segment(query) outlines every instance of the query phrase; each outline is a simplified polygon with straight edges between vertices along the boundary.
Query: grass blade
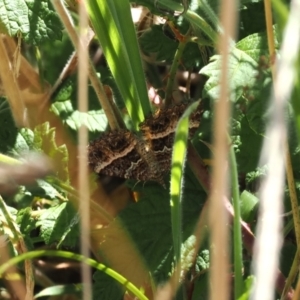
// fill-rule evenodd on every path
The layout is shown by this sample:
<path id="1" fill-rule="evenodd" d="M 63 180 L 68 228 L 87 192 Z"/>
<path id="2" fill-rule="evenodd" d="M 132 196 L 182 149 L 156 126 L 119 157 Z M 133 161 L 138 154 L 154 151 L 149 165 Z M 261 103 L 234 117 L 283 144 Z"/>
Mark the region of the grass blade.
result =
<path id="1" fill-rule="evenodd" d="M 107 267 L 103 264 L 101 264 L 94 260 L 89 258 L 87 258 L 82 255 L 66 251 L 46 250 L 38 250 L 34 251 L 31 251 L 17 256 L 12 258 L 8 261 L 0 266 L 0 279 L 3 275 L 6 270 L 7 270 L 12 266 L 17 264 L 23 261 L 35 258 L 44 256 L 55 257 L 59 257 L 68 259 L 72 259 L 86 264 L 100 271 L 102 271 L 109 276 L 113 278 L 121 284 L 129 291 L 133 293 L 139 299 L 144 300 L 148 299 L 139 289 L 120 274 L 112 269 Z"/>
<path id="2" fill-rule="evenodd" d="M 181 223 L 182 218 L 181 215 L 182 191 L 183 187 L 183 173 L 185 164 L 187 144 L 188 140 L 189 122 L 189 117 L 197 107 L 200 103 L 197 101 L 188 107 L 188 108 L 180 119 L 177 125 L 174 141 L 174 144 L 172 156 L 171 183 L 170 191 L 171 199 L 170 197 L 171 215 L 172 231 L 174 252 L 177 265 L 180 263 L 181 253 L 181 242 L 182 244 L 181 232 L 182 228 Z"/>
<path id="3" fill-rule="evenodd" d="M 233 247 L 234 251 L 234 291 L 235 299 L 237 299 L 242 295 L 244 288 L 242 272 L 243 267 L 242 252 L 242 246 L 241 223 L 240 203 L 239 190 L 238 175 L 236 159 L 234 151 L 233 146 L 230 147 L 229 155 L 230 163 L 231 179 L 232 195 L 234 211 L 233 230 L 234 243 Z"/>
<path id="4" fill-rule="evenodd" d="M 130 7 L 128 1 L 118 1 L 90 0 L 88 3 L 88 10 L 91 21 L 102 48 L 111 71 L 125 103 L 126 107 L 131 118 L 135 129 L 138 130 L 138 124 L 144 120 L 144 116 L 150 113 L 151 109 L 149 103 L 145 81 L 143 71 L 137 42 L 133 24 L 131 18 Z"/>

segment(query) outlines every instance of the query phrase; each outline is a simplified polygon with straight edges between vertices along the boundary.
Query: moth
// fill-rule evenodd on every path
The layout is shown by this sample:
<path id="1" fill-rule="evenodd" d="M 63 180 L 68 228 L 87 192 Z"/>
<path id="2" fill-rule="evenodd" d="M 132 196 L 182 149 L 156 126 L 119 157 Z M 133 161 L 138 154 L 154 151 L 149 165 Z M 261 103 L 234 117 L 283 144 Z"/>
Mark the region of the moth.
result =
<path id="1" fill-rule="evenodd" d="M 140 135 L 125 129 L 111 131 L 102 135 L 101 137 L 91 142 L 88 146 L 88 156 L 89 164 L 96 173 L 100 174 L 128 179 L 134 179 L 140 181 L 155 181 L 164 186 L 163 175 L 170 170 L 171 164 L 171 155 L 175 132 L 178 121 L 183 114 L 189 103 L 182 103 L 172 107 L 160 109 L 150 116 L 145 119 L 140 125 Z M 200 120 L 203 113 L 201 102 L 196 110 L 191 115 L 189 121 L 189 131 L 191 137 L 200 125 Z"/>

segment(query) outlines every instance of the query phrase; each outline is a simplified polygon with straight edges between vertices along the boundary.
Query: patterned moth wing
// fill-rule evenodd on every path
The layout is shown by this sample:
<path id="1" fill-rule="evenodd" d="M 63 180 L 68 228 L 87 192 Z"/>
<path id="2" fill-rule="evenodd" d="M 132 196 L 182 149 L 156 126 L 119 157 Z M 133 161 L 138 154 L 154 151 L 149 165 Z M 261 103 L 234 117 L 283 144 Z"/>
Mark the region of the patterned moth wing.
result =
<path id="1" fill-rule="evenodd" d="M 174 141 L 174 135 L 178 121 L 187 107 L 188 103 L 184 103 L 172 107 L 159 110 L 153 115 L 147 118 L 140 125 L 141 137 L 127 130 L 112 131 L 105 134 L 90 143 L 88 147 L 89 157 L 89 163 L 96 173 L 111 176 L 119 177 L 127 179 L 134 179 L 140 181 L 147 181 L 151 180 L 156 181 L 164 186 L 163 174 L 170 171 L 172 146 Z M 195 112 L 191 115 L 189 123 L 190 132 L 190 136 L 194 134 L 200 123 L 200 119 L 203 111 L 200 103 Z"/>

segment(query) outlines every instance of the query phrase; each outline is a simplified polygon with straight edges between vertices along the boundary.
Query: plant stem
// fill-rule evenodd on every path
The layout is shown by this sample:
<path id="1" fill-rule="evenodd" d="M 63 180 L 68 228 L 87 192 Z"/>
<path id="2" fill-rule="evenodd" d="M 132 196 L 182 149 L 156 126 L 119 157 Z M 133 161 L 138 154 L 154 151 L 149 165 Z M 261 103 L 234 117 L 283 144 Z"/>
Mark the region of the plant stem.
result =
<path id="1" fill-rule="evenodd" d="M 175 54 L 173 62 L 171 66 L 168 80 L 166 88 L 165 102 L 165 106 L 167 107 L 171 105 L 173 99 L 172 95 L 175 78 L 181 58 L 183 54 L 183 52 L 189 40 L 190 29 L 189 29 L 185 36 L 182 39 L 179 43 L 177 50 Z"/>
<path id="2" fill-rule="evenodd" d="M 242 270 L 243 266 L 242 257 L 242 245 L 241 226 L 240 203 L 238 177 L 236 158 L 233 147 L 231 145 L 229 153 L 230 167 L 231 177 L 232 197 L 234 210 L 233 223 L 234 248 L 234 275 L 235 273 L 234 280 L 235 282 L 234 287 L 234 291 L 235 299 L 237 299 L 242 295 L 243 291 L 243 285 Z"/>

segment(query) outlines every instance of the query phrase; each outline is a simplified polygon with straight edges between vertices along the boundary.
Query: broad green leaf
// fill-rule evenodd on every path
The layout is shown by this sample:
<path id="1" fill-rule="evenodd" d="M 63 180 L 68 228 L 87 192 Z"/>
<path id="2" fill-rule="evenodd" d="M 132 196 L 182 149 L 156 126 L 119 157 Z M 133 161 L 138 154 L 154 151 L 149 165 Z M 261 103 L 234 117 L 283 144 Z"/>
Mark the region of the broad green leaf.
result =
<path id="1" fill-rule="evenodd" d="M 33 0 L 0 0 L 0 29 L 2 33 L 5 33 L 12 37 L 20 36 L 27 42 L 37 45 L 48 39 L 54 40 L 55 39 L 61 39 L 62 35 L 62 26 L 58 17 L 52 8 L 51 1 L 49 0 L 41 0 L 37 1 Z"/>
<path id="2" fill-rule="evenodd" d="M 96 110 L 90 110 L 86 113 L 80 112 L 74 108 L 72 102 L 69 100 L 66 101 L 53 103 L 51 108 L 53 112 L 57 115 L 61 117 L 61 118 L 72 130 L 76 131 L 83 125 L 87 127 L 89 131 L 93 132 L 100 131 L 104 131 L 107 126 L 107 119 L 102 109 Z"/>
<path id="3" fill-rule="evenodd" d="M 174 252 L 172 238 L 171 217 L 171 213 L 170 209 L 168 187 L 165 189 L 158 184 L 150 183 L 133 184 L 134 188 L 140 196 L 138 202 L 130 205 L 123 210 L 120 215 L 123 222 L 136 244 L 141 254 L 146 261 L 154 280 L 158 283 L 164 282 L 170 275 L 174 261 Z M 193 231 L 194 225 L 197 220 L 203 204 L 206 199 L 206 193 L 200 188 L 191 171 L 187 168 L 185 175 L 185 183 L 183 192 L 182 215 L 182 236 L 183 240 L 187 240 Z"/>
<path id="4" fill-rule="evenodd" d="M 209 276 L 208 272 L 209 271 L 205 272 L 201 275 L 196 278 L 194 283 L 194 287 L 193 294 L 191 300 L 204 300 L 209 299 Z"/>
<path id="5" fill-rule="evenodd" d="M 124 299 L 124 294 L 125 292 L 121 285 L 112 278 L 106 274 L 100 271 L 96 271 L 93 276 L 93 280 L 96 284 L 93 284 L 93 299 L 96 300 L 101 298 L 101 300 L 112 300 L 110 299 L 120 300 Z"/>
<path id="6" fill-rule="evenodd" d="M 268 81 L 266 81 L 268 77 L 266 70 L 268 66 L 266 61 L 265 65 L 261 65 L 260 57 L 264 55 L 268 56 L 268 48 L 265 40 L 266 38 L 265 34 L 253 34 L 238 42 L 235 47 L 232 47 L 229 60 L 228 74 L 230 85 L 231 99 L 234 103 L 242 96 L 247 98 L 252 97 L 262 96 L 264 101 L 266 101 L 266 94 L 263 95 L 259 94 L 260 88 L 263 84 L 267 87 L 266 93 L 270 92 L 269 91 Z M 204 94 L 207 95 L 213 99 L 218 99 L 219 91 L 220 74 L 221 66 L 221 55 L 216 55 L 211 58 L 211 62 L 200 71 L 200 73 L 209 77 L 209 78 L 205 85 L 205 90 Z M 254 87 L 256 93 L 252 96 Z"/>
<path id="7" fill-rule="evenodd" d="M 247 54 L 258 63 L 262 55 L 264 55 L 268 56 L 269 51 L 268 49 L 267 36 L 266 32 L 261 32 L 259 33 L 252 34 L 241 40 L 236 44 L 236 48 L 237 48 L 243 51 Z M 278 46 L 278 41 L 279 40 L 275 39 L 275 47 L 277 49 L 279 45 Z M 276 38 L 276 30 L 274 29 L 275 38 Z"/>
<path id="8" fill-rule="evenodd" d="M 99 133 L 105 131 L 107 128 L 108 124 L 106 116 L 100 106 L 99 101 L 93 89 L 89 86 L 88 90 L 89 110 L 86 112 L 81 112 L 78 110 L 77 91 L 78 88 L 77 83 L 77 76 L 72 76 L 61 87 L 53 97 L 54 104 L 53 102 L 51 106 L 51 111 L 56 115 L 71 129 L 75 139 L 77 138 L 77 132 L 80 126 L 85 126 L 89 131 L 91 139 L 98 137 Z M 124 103 L 120 95 L 120 93 L 113 78 L 111 73 L 107 67 L 101 67 L 96 70 L 103 84 L 108 85 L 112 90 L 114 100 L 119 109 L 124 109 Z"/>
<path id="9" fill-rule="evenodd" d="M 258 65 L 256 61 L 251 58 L 246 52 L 236 48 L 232 48 L 229 61 L 228 70 L 228 79 L 230 83 L 230 97 L 231 101 L 236 101 L 243 95 L 244 89 L 249 88 L 253 86 L 255 82 L 255 78 L 257 74 L 257 69 Z M 205 85 L 204 96 L 208 95 L 211 98 L 215 100 L 219 98 L 220 77 L 221 65 L 221 55 L 216 55 L 211 58 L 211 61 L 208 65 L 201 69 L 200 74 L 205 75 L 209 77 Z"/>
<path id="10" fill-rule="evenodd" d="M 39 218 L 39 219 L 35 225 L 40 227 L 40 235 L 47 244 L 62 242 L 66 246 L 73 247 L 76 245 L 79 233 L 78 223 L 72 225 L 73 220 L 76 213 L 71 203 L 67 203 L 63 203 L 58 206 L 48 208 Z M 63 241 L 61 241 L 61 237 L 65 237 Z M 71 231 L 69 231 L 69 226 L 70 228 L 72 224 Z M 64 234 L 68 231 L 67 235 Z"/>
<path id="11" fill-rule="evenodd" d="M 240 127 L 238 143 L 235 148 L 237 162 L 238 164 L 239 172 L 247 173 L 255 170 L 258 164 L 260 152 L 261 150 L 263 137 L 257 133 L 253 130 L 252 130 L 246 117 L 243 117 L 240 123 Z"/>

